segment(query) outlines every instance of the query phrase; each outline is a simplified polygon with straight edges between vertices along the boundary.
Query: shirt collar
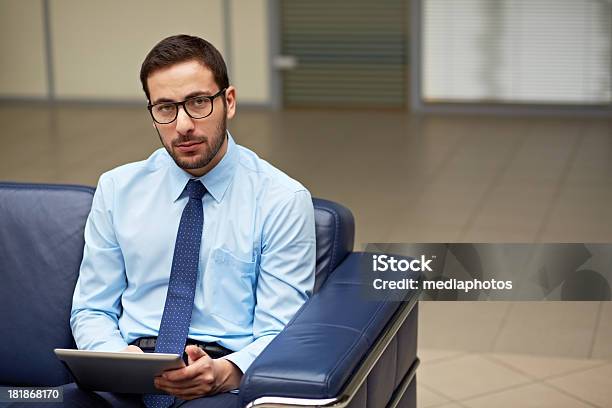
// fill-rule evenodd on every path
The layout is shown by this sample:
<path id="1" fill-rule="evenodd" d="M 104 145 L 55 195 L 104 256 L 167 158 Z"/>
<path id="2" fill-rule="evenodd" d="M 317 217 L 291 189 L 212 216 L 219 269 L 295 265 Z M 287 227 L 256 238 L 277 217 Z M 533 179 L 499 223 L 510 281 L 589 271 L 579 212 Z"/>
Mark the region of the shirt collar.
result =
<path id="1" fill-rule="evenodd" d="M 196 178 L 202 182 L 206 188 L 208 192 L 217 202 L 221 202 L 224 195 L 231 182 L 238 163 L 238 149 L 229 131 L 227 131 L 228 143 L 226 153 L 218 164 L 202 177 Z M 168 155 L 170 162 L 170 169 L 169 173 L 170 177 L 172 196 L 175 202 L 180 198 L 189 179 L 195 178 L 190 174 L 177 166 L 173 159 Z"/>

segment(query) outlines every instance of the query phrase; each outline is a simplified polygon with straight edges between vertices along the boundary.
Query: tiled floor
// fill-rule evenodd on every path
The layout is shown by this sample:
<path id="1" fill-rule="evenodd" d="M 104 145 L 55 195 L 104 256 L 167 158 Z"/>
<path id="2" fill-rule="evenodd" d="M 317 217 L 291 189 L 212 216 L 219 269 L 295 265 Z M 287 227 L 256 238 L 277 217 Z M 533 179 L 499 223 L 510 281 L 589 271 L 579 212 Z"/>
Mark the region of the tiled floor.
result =
<path id="1" fill-rule="evenodd" d="M 417 389 L 418 407 L 424 408 L 435 407 L 439 408 L 456 407 L 478 408 L 483 407 L 511 408 L 518 407 L 557 408 L 610 407 L 612 399 L 612 361 L 606 360 L 527 356 L 518 354 L 486 353 L 475 353 L 422 349 L 421 354 L 422 363 L 418 371 Z"/>
<path id="2" fill-rule="evenodd" d="M 541 356 L 581 359 L 608 359 L 612 361 L 612 302 L 443 302 L 421 301 L 420 305 L 419 326 L 419 343 L 422 348 L 471 352 L 512 353 Z"/>
<path id="3" fill-rule="evenodd" d="M 542 118 L 439 116 L 414 117 L 403 111 L 289 111 L 239 110 L 236 119 L 230 122 L 230 129 L 237 140 L 305 184 L 314 195 L 338 201 L 353 209 L 357 222 L 357 246 L 370 242 L 475 242 L 607 242 L 612 241 L 612 150 L 612 119 L 594 118 Z M 95 184 L 101 172 L 124 163 L 144 159 L 160 144 L 144 108 L 135 107 L 61 106 L 53 109 L 39 105 L 0 105 L 0 119 L 5 127 L 0 154 L 0 179 L 9 180 Z"/>
<path id="4" fill-rule="evenodd" d="M 477 116 L 412 116 L 403 111 L 298 110 L 277 112 L 239 108 L 236 119 L 229 124 L 235 139 L 303 183 L 314 195 L 343 203 L 353 210 L 356 220 L 356 248 L 372 242 L 612 242 L 612 118 L 541 118 Z M 420 407 L 612 407 L 612 303 L 546 303 L 422 302 L 419 339 L 422 364 L 418 372 Z M 0 180 L 94 184 L 102 172 L 121 164 L 144 159 L 160 144 L 144 107 L 96 106 L 47 106 L 0 103 L 0 122 L 4 125 L 0 153 Z"/>
<path id="5" fill-rule="evenodd" d="M 544 408 L 567 407 L 612 407 L 612 302 L 420 302 L 419 353 L 422 363 L 418 373 L 418 407 L 533 407 Z"/>

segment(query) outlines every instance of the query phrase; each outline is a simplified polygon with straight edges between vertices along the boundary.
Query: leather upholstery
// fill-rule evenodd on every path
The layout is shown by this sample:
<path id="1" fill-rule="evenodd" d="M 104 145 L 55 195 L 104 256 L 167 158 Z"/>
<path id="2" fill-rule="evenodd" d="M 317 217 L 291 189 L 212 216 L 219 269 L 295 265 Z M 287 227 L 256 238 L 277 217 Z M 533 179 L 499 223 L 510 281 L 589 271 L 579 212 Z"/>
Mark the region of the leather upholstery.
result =
<path id="1" fill-rule="evenodd" d="M 331 398 L 338 395 L 396 313 L 401 302 L 388 299 L 378 301 L 366 300 L 362 292 L 360 262 L 371 262 L 371 256 L 352 252 L 334 272 L 319 292 L 314 295 L 285 328 L 253 363 L 243 378 L 240 395 L 243 405 L 262 396 L 273 396 L 299 398 Z M 405 376 L 416 357 L 417 309 L 413 310 L 373 370 L 377 374 L 367 377 L 370 384 L 366 397 L 367 406 L 384 407 L 401 379 Z M 404 301 L 418 297 L 418 291 L 406 291 Z M 413 273 L 412 278 L 420 279 L 419 273 Z"/>
<path id="2" fill-rule="evenodd" d="M 90 209 L 94 190 L 90 187 L 0 183 L 0 275 L 2 279 L 0 286 L 0 362 L 0 384 L 11 385 L 59 385 L 69 381 L 70 377 L 53 353 L 53 348 L 73 348 L 74 344 L 69 324 L 72 295 L 82 257 L 84 243 L 83 234 L 86 218 Z"/>
<path id="3" fill-rule="evenodd" d="M 339 204 L 326 200 L 314 198 L 313 202 L 315 213 L 316 239 L 316 265 L 315 292 L 317 292 L 330 274 L 353 249 L 354 241 L 354 219 L 352 213 L 345 207 Z"/>

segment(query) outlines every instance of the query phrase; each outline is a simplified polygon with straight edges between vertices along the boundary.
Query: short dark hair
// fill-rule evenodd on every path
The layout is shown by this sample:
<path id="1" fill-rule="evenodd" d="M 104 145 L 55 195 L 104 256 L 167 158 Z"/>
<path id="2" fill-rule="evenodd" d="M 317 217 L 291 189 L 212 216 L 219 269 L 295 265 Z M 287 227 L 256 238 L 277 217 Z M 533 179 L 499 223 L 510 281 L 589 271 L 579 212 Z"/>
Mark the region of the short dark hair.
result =
<path id="1" fill-rule="evenodd" d="M 165 38 L 153 47 L 143 61 L 140 72 L 140 78 L 142 86 L 148 100 L 150 100 L 150 96 L 147 82 L 148 78 L 153 72 L 182 62 L 194 60 L 199 62 L 211 70 L 215 81 L 220 90 L 229 87 L 229 81 L 225 62 L 219 51 L 209 42 L 199 37 L 181 34 Z"/>

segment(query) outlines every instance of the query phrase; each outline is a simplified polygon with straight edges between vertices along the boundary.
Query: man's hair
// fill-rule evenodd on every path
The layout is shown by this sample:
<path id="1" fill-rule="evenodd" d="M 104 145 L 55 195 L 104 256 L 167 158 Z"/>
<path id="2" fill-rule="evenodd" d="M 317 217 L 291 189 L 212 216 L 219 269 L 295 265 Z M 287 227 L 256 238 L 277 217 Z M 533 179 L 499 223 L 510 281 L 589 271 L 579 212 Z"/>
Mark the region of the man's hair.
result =
<path id="1" fill-rule="evenodd" d="M 142 64 L 140 72 L 140 78 L 142 86 L 148 100 L 150 100 L 150 96 L 147 81 L 148 77 L 156 71 L 173 65 L 179 63 L 194 60 L 200 63 L 211 70 L 215 81 L 220 90 L 229 87 L 229 82 L 226 65 L 222 56 L 218 50 L 209 42 L 201 38 L 193 36 L 181 34 L 165 38 L 156 45 L 147 55 Z"/>

